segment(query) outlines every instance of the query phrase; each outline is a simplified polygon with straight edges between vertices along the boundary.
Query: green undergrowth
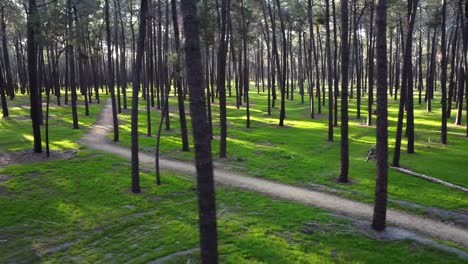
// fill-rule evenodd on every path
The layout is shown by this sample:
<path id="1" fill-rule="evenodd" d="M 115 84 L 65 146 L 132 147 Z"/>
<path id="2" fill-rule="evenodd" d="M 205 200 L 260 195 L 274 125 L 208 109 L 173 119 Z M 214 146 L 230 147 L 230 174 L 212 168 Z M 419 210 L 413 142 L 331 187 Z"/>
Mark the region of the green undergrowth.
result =
<path id="1" fill-rule="evenodd" d="M 334 142 L 327 142 L 328 106 L 322 107 L 322 114 L 316 114 L 315 119 L 310 118 L 308 99 L 302 105 L 299 94 L 295 94 L 294 101 L 286 100 L 286 114 L 285 127 L 278 127 L 279 109 L 279 95 L 271 116 L 267 115 L 267 102 L 266 91 L 258 94 L 253 87 L 250 96 L 251 128 L 247 129 L 245 105 L 236 110 L 234 95 L 228 99 L 228 132 L 227 159 L 219 159 L 219 110 L 217 98 L 211 105 L 213 112 L 213 128 L 214 138 L 212 142 L 213 158 L 230 169 L 254 176 L 306 187 L 310 187 L 314 184 L 324 185 L 342 190 L 344 196 L 368 202 L 373 202 L 375 179 L 375 166 L 373 162 L 365 162 L 367 152 L 375 143 L 375 125 L 370 127 L 366 126 L 367 106 L 366 96 L 362 99 L 361 119 L 356 119 L 356 99 L 350 99 L 349 113 L 350 119 L 349 139 L 350 155 L 350 167 L 349 176 L 352 184 L 343 185 L 336 182 L 340 168 L 340 127 L 334 129 Z M 448 145 L 444 146 L 440 144 L 440 105 L 434 102 L 433 112 L 427 113 L 424 105 L 418 105 L 415 100 L 415 114 L 416 154 L 406 154 L 406 138 L 403 139 L 401 166 L 434 177 L 459 185 L 468 186 L 468 177 L 465 177 L 468 170 L 468 140 L 465 126 L 453 126 L 455 109 L 449 122 Z M 389 198 L 408 201 L 423 205 L 455 210 L 468 208 L 468 200 L 465 193 L 432 183 L 390 170 L 389 175 Z M 180 128 L 176 97 L 170 96 L 171 129 L 166 131 L 164 125 L 161 142 L 161 152 L 167 157 L 189 161 L 193 159 L 193 152 L 181 152 Z M 147 136 L 147 118 L 145 101 L 140 99 L 139 128 L 141 150 L 149 152 L 154 151 L 156 133 L 160 115 L 156 108 L 151 108 L 152 137 Z M 392 159 L 398 109 L 398 102 L 389 97 L 389 163 Z M 123 122 L 120 127 L 121 144 L 129 148 L 131 142 L 130 131 L 130 113 L 128 109 L 119 117 Z M 193 151 L 189 115 L 188 122 L 191 147 Z M 187 100 L 186 107 L 188 113 L 189 106 Z"/>
<path id="2" fill-rule="evenodd" d="M 141 173 L 142 193 L 137 195 L 130 193 L 130 165 L 128 161 L 109 154 L 81 150 L 75 158 L 65 161 L 55 161 L 11 166 L 1 169 L 0 200 L 0 263 L 145 263 L 168 255 L 198 247 L 198 221 L 196 191 L 193 180 L 182 179 L 169 172 L 163 172 L 163 185 L 155 186 L 153 174 Z M 349 222 L 334 218 L 322 210 L 284 201 L 280 201 L 235 189 L 217 186 L 217 211 L 220 259 L 222 263 L 431 263 L 463 263 L 456 256 L 409 241 L 381 241 L 361 235 L 354 230 Z M 199 263 L 199 251 L 190 255 L 173 258 L 169 263 Z"/>
<path id="3" fill-rule="evenodd" d="M 71 104 L 65 105 L 62 98 L 62 106 L 57 106 L 55 97 L 51 97 L 51 102 L 49 114 L 49 137 L 51 150 L 77 149 L 79 146 L 76 142 L 87 130 L 95 121 L 103 104 L 97 104 L 95 100 L 89 106 L 90 115 L 86 117 L 84 103 L 80 97 L 77 106 L 79 129 L 72 129 L 73 125 Z M 30 104 L 28 96 L 18 94 L 13 101 L 8 100 L 8 105 L 10 116 L 9 118 L 0 118 L 0 151 L 10 152 L 17 151 L 29 150 L 33 148 L 33 137 L 29 106 Z M 45 150 L 45 126 L 41 125 L 42 145 Z M 46 106 L 43 102 L 43 115 L 45 124 Z M 106 96 L 101 96 L 101 100 L 105 100 Z"/>

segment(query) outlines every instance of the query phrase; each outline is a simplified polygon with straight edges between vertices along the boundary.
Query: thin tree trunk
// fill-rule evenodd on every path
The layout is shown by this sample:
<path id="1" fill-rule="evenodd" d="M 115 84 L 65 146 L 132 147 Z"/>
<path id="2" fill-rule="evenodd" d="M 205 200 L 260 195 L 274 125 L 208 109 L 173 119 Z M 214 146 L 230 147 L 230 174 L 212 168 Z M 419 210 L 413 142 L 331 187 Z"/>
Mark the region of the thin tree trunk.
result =
<path id="1" fill-rule="evenodd" d="M 326 56 L 327 62 L 328 92 L 328 112 L 329 110 L 328 117 L 328 141 L 333 143 L 333 86 L 333 82 L 331 54 L 331 50 L 330 29 L 329 23 L 330 19 L 330 7 L 329 0 L 325 0 L 325 17 L 326 39 Z"/>
<path id="2" fill-rule="evenodd" d="M 114 77 L 112 64 L 111 35 L 109 15 L 109 0 L 105 0 L 105 20 L 106 24 L 107 46 L 107 79 L 110 92 L 111 96 L 112 110 L 113 125 L 114 137 L 114 142 L 119 141 L 119 131 L 118 127 L 117 108 L 114 86 Z"/>
<path id="3" fill-rule="evenodd" d="M 441 81 L 442 105 L 442 114 L 441 137 L 441 144 L 447 144 L 447 92 L 446 88 L 447 74 L 447 67 L 446 44 L 446 28 L 445 30 L 446 24 L 446 0 L 443 0 L 442 5 L 442 17 L 441 30 L 442 28 L 441 37 L 441 78 L 440 83 Z"/>
<path id="4" fill-rule="evenodd" d="M 188 135 L 186 121 L 185 109 L 181 78 L 182 74 L 180 63 L 180 47 L 179 30 L 177 17 L 177 6 L 175 0 L 171 0 L 172 16 L 174 33 L 175 43 L 175 47 L 177 55 L 176 62 L 174 66 L 175 74 L 174 78 L 175 86 L 177 90 L 178 106 L 180 123 L 181 127 L 182 151 L 189 151 Z"/>

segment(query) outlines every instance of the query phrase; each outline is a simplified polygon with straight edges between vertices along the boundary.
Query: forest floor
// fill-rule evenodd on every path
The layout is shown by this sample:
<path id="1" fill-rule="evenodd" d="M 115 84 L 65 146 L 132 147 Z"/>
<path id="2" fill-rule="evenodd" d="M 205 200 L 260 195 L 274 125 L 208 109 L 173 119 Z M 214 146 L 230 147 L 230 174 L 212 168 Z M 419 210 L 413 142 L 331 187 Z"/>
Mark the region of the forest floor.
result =
<path id="1" fill-rule="evenodd" d="M 101 152 L 88 150 L 77 142 L 80 137 L 90 141 L 88 130 L 95 121 L 103 105 L 92 104 L 90 117 L 83 116 L 83 106 L 79 105 L 80 130 L 71 129 L 71 110 L 69 106 L 52 108 L 51 133 L 52 154 L 73 152 L 71 156 L 59 157 L 55 160 L 36 159 L 37 163 L 0 165 L 0 263 L 30 263 L 34 262 L 57 263 L 180 263 L 184 262 L 199 263 L 196 190 L 193 178 L 185 175 L 193 173 L 193 165 L 184 163 L 180 167 L 185 173 L 179 174 L 162 169 L 163 186 L 156 186 L 150 169 L 144 166 L 142 176 L 143 194 L 135 195 L 130 192 L 130 164 L 126 159 Z M 310 204 L 318 202 L 312 198 L 306 205 L 288 201 L 289 197 L 276 198 L 267 190 L 285 187 L 282 183 L 262 180 L 254 183 L 268 183 L 261 195 L 225 185 L 217 186 L 217 200 L 220 259 L 222 263 L 438 263 L 465 263 L 467 248 L 447 241 L 429 240 L 413 232 L 390 226 L 387 232 L 377 233 L 369 229 L 369 220 L 359 220 L 352 214 L 346 216 L 329 213 Z M 0 119 L 0 153 L 27 153 L 32 140 L 25 98 L 20 97 L 13 102 L 11 119 Z M 178 145 L 176 119 L 171 115 L 173 129 L 163 136 L 164 156 L 189 160 L 191 155 L 169 148 Z M 245 168 L 232 166 L 227 170 L 221 170 L 234 182 L 244 175 L 262 177 L 243 172 Z M 121 129 L 121 144 L 125 145 L 127 134 L 126 111 L 124 110 Z M 150 144 L 143 145 L 142 162 L 152 157 Z M 91 131 L 104 138 L 108 127 L 97 125 Z M 125 153 L 130 153 L 126 149 L 104 140 L 97 144 L 109 146 Z M 299 186 L 290 186 L 293 192 L 299 191 L 308 193 L 298 182 L 290 181 Z M 321 192 L 315 192 L 327 198 L 348 200 Z M 237 161 L 238 157 L 231 161 L 244 164 L 252 161 L 247 153 L 248 160 Z M 459 210 L 464 207 L 460 202 L 456 205 L 446 207 Z M 314 185 L 318 189 L 337 190 L 321 185 Z M 284 176 L 297 177 L 285 168 Z M 154 138 L 139 137 L 153 143 Z M 286 184 L 286 179 L 272 179 Z M 421 187 L 425 192 L 427 183 L 423 182 Z M 444 188 L 441 192 L 452 197 Z M 139 132 L 145 134 L 144 125 Z M 312 188 L 309 182 L 303 187 Z M 139 120 L 144 121 L 144 111 Z M 361 185 L 361 181 L 349 186 Z M 231 172 L 237 169 L 243 173 Z M 339 196 L 345 196 L 340 189 Z M 227 167 L 224 163 L 216 166 Z"/>
<path id="2" fill-rule="evenodd" d="M 367 204 L 350 200 L 334 195 L 321 192 L 252 177 L 246 176 L 220 168 L 215 168 L 215 181 L 222 184 L 240 188 L 268 195 L 277 198 L 285 199 L 302 203 L 307 205 L 311 205 L 343 214 L 365 219 L 372 219 L 373 206 Z M 389 223 L 403 228 L 412 230 L 444 240 L 452 241 L 468 247 L 468 230 L 444 223 L 432 220 L 419 216 L 401 212 L 394 210 L 388 210 L 387 217 Z M 109 101 L 105 106 L 95 125 L 92 126 L 90 131 L 80 142 L 92 149 L 103 151 L 118 155 L 125 158 L 130 158 L 131 154 L 130 150 L 107 142 L 107 135 L 112 129 L 112 109 Z M 164 159 L 160 159 L 161 168 L 181 173 L 195 175 L 195 170 L 193 163 Z M 140 152 L 140 162 L 151 168 L 154 164 L 154 156 Z"/>
<path id="3" fill-rule="evenodd" d="M 236 110 L 234 95 L 228 98 L 228 118 L 227 159 L 219 159 L 219 108 L 217 102 L 211 104 L 213 116 L 213 133 L 212 148 L 215 161 L 232 170 L 248 176 L 276 181 L 306 188 L 324 190 L 323 186 L 334 193 L 344 197 L 368 203 L 373 203 L 375 184 L 375 164 L 371 161 L 365 162 L 366 154 L 375 143 L 375 126 L 366 126 L 367 102 L 364 95 L 362 99 L 361 119 L 356 119 L 356 98 L 350 100 L 349 152 L 350 156 L 349 176 L 351 184 L 341 184 L 336 181 L 340 172 L 340 127 L 334 129 L 334 142 L 327 142 L 327 107 L 322 107 L 322 114 L 316 114 L 316 119 L 310 119 L 308 97 L 303 105 L 296 92 L 294 101 L 286 100 L 286 112 L 285 127 L 278 127 L 278 107 L 272 108 L 272 116 L 267 115 L 266 91 L 257 94 L 253 87 L 250 96 L 251 128 L 246 129 L 246 118 L 245 105 Z M 468 140 L 466 136 L 466 120 L 463 121 L 464 126 L 453 125 L 455 113 L 448 122 L 448 145 L 440 145 L 440 111 L 439 104 L 434 104 L 433 112 L 427 114 L 424 104 L 419 105 L 415 100 L 415 154 L 406 154 L 406 137 L 402 141 L 401 166 L 410 170 L 468 188 L 468 161 Z M 461 215 L 465 223 L 468 216 L 468 201 L 466 193 L 452 189 L 392 170 L 389 170 L 389 203 L 391 207 L 435 217 L 433 208 L 447 210 L 456 215 Z M 170 130 L 163 129 L 161 140 L 161 152 L 164 157 L 184 161 L 193 161 L 193 151 L 181 152 L 180 122 L 178 114 L 176 97 L 170 96 L 171 124 Z M 152 138 L 147 136 L 146 100 L 140 100 L 139 135 L 140 149 L 154 156 L 155 142 L 155 135 L 161 114 L 152 110 L 151 117 Z M 389 98 L 389 161 L 392 161 L 398 109 L 398 102 Z M 120 146 L 130 147 L 130 111 L 124 109 L 120 117 Z M 190 133 L 189 141 L 193 150 L 193 141 Z M 188 115 L 187 126 L 191 129 L 190 119 Z"/>

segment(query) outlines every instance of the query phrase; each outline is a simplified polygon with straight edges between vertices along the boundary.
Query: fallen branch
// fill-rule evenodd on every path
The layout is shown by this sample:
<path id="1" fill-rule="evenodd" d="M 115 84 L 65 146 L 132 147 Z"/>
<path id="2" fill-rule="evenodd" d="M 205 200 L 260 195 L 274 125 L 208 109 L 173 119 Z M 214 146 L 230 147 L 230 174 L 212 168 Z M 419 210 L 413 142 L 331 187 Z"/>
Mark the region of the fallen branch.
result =
<path id="1" fill-rule="evenodd" d="M 467 188 L 454 184 L 436 178 L 421 174 L 399 167 L 390 166 L 390 168 L 408 175 L 414 176 L 428 181 L 431 182 L 439 184 L 447 187 L 450 188 L 468 193 L 468 188 Z"/>

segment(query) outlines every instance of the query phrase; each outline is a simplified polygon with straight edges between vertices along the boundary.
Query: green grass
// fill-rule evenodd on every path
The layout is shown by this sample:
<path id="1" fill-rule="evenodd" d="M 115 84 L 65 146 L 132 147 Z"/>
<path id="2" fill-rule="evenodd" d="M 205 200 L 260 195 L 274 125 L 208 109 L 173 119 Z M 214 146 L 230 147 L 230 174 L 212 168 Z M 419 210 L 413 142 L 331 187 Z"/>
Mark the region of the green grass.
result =
<path id="1" fill-rule="evenodd" d="M 349 132 L 350 144 L 350 178 L 354 184 L 344 185 L 339 184 L 335 181 L 339 174 L 340 160 L 340 128 L 334 128 L 334 143 L 327 142 L 328 107 L 322 107 L 322 115 L 317 115 L 315 120 L 310 119 L 308 103 L 301 104 L 299 95 L 295 94 L 295 101 L 286 101 L 286 119 L 284 128 L 278 126 L 279 108 L 272 109 L 272 116 L 267 116 L 267 106 L 266 92 L 258 95 L 253 88 L 250 94 L 251 104 L 251 129 L 245 128 L 246 119 L 245 108 L 236 109 L 234 97 L 228 99 L 228 159 L 218 159 L 219 147 L 219 119 L 217 102 L 212 104 L 213 114 L 213 129 L 215 138 L 212 142 L 213 153 L 216 160 L 235 170 L 254 176 L 307 187 L 311 184 L 320 184 L 346 190 L 346 196 L 369 202 L 373 201 L 375 178 L 375 165 L 371 162 L 364 162 L 367 152 L 375 142 L 375 127 L 367 127 L 365 123 L 367 111 L 367 101 L 363 98 L 361 116 L 361 120 L 356 119 L 356 99 L 350 99 L 350 128 Z M 414 171 L 464 186 L 468 186 L 466 174 L 468 170 L 468 140 L 465 136 L 466 127 L 453 126 L 453 118 L 449 120 L 448 146 L 440 145 L 440 105 L 435 99 L 433 105 L 433 113 L 426 113 L 425 106 L 415 103 L 415 114 L 416 154 L 406 154 L 406 139 L 403 139 L 401 166 L 409 168 Z M 464 193 L 390 170 L 389 175 L 389 198 L 453 210 L 468 208 L 468 201 Z M 168 157 L 185 160 L 192 160 L 193 152 L 181 152 L 180 128 L 175 97 L 171 97 L 170 106 L 175 112 L 171 114 L 171 131 L 163 131 L 161 142 L 161 152 Z M 140 100 L 140 117 L 139 122 L 140 146 L 143 151 L 154 151 L 155 137 L 146 137 L 146 121 L 145 102 Z M 392 159 L 398 109 L 398 103 L 390 98 L 389 113 L 389 161 Z M 128 111 L 119 117 L 124 121 L 120 128 L 121 145 L 130 146 L 130 116 Z M 152 109 L 152 125 L 153 135 L 157 130 L 160 114 Z M 188 124 L 190 129 L 190 118 Z"/>
<path id="2" fill-rule="evenodd" d="M 51 98 L 51 103 L 49 115 L 49 132 L 50 146 L 51 150 L 75 149 L 79 147 L 76 142 L 87 130 L 87 128 L 93 124 L 102 107 L 102 104 L 97 104 L 93 99 L 93 103 L 89 105 L 90 116 L 85 116 L 85 107 L 80 97 L 77 107 L 79 125 L 80 129 L 72 129 L 73 122 L 72 117 L 71 104 L 65 105 L 62 101 L 62 106 L 55 105 L 55 98 Z M 6 152 L 27 150 L 33 148 L 33 139 L 32 130 L 29 107 L 29 97 L 25 95 L 17 95 L 13 101 L 8 100 L 8 105 L 10 114 L 10 118 L 0 118 L 0 151 L 8 151 Z M 41 126 L 41 133 L 44 150 L 45 148 L 45 126 Z M 45 121 L 45 104 L 44 102 L 43 109 L 44 123 Z M 105 96 L 101 96 L 101 100 L 105 100 Z"/>
<path id="3" fill-rule="evenodd" d="M 154 259 L 198 246 L 198 233 L 196 192 L 193 180 L 182 179 L 171 173 L 163 172 L 163 186 L 154 186 L 154 175 L 142 173 L 142 194 L 136 195 L 130 193 L 130 163 L 113 155 L 82 151 L 74 159 L 68 160 L 10 166 L 0 170 L 0 174 L 7 175 L 9 179 L 0 183 L 0 263 L 127 263 L 145 263 Z M 347 221 L 335 219 L 322 210 L 277 200 L 230 188 L 217 187 L 217 205 L 220 259 L 222 263 L 431 263 L 463 263 L 456 256 L 408 241 L 391 242 L 375 240 L 353 232 L 348 232 L 350 225 Z M 312 222 L 320 226 L 332 227 L 330 231 L 322 232 L 316 228 L 310 228 L 310 235 L 300 231 Z M 39 257 L 50 249 L 68 242 L 76 242 L 65 250 Z M 187 263 L 186 257 L 174 259 L 172 263 Z M 199 264 L 199 253 L 194 253 L 192 261 Z"/>

